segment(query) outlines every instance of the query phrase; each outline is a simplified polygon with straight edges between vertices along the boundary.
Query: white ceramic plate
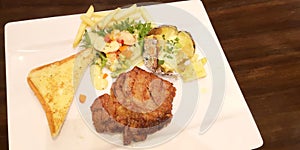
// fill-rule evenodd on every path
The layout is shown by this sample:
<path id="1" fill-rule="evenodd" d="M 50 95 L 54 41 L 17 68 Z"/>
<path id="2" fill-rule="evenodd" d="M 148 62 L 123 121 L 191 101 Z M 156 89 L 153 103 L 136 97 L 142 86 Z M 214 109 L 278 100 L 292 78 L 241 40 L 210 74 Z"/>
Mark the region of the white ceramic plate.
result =
<path id="1" fill-rule="evenodd" d="M 153 134 L 149 135 L 145 141 L 134 143 L 129 147 L 142 148 L 151 147 L 165 142 L 174 137 L 183 130 L 192 118 L 195 111 L 202 100 L 210 100 L 210 95 L 213 91 L 213 86 L 214 80 L 218 81 L 222 80 L 225 81 L 224 66 L 216 44 L 209 32 L 200 21 L 187 12 L 175 7 L 167 5 L 154 5 L 152 6 L 146 6 L 146 8 L 152 17 L 156 24 L 174 25 L 178 27 L 178 29 L 188 31 L 194 38 L 196 45 L 196 52 L 200 57 L 207 57 L 209 63 L 205 66 L 207 73 L 207 77 L 205 78 L 190 82 L 184 83 L 179 79 L 177 80 L 165 78 L 166 79 L 173 83 L 177 90 L 173 103 L 173 108 L 172 112 L 174 115 L 171 122 L 168 126 Z M 88 96 L 86 103 L 81 103 L 77 100 L 77 105 L 82 116 L 89 128 L 100 137 L 114 144 L 122 146 L 123 144 L 122 134 L 113 134 L 97 133 L 93 125 L 92 116 L 90 109 L 90 107 L 97 97 L 105 93 L 111 94 L 109 92 L 113 80 L 109 78 L 109 82 L 110 84 L 106 90 L 102 91 L 98 91 L 94 89 L 91 82 L 89 70 L 87 70 L 80 84 L 76 94 L 77 99 L 81 93 Z M 224 83 L 221 89 L 215 90 L 214 94 L 221 96 L 219 100 L 221 104 L 224 92 Z M 203 92 L 200 96 L 200 89 L 204 89 L 208 92 Z M 220 70 L 211 70 L 218 68 Z M 212 72 L 217 74 L 213 76 Z M 142 66 L 142 68 L 146 68 Z M 219 72 L 223 70 L 223 72 Z"/>
<path id="2" fill-rule="evenodd" d="M 10 139 L 14 139 L 14 142 L 19 143 L 25 138 L 17 135 L 32 135 L 30 140 L 39 141 L 41 135 L 48 138 L 48 126 L 43 109 L 25 81 L 30 70 L 36 67 L 59 60 L 77 52 L 72 49 L 72 42 L 78 28 L 80 22 L 79 15 L 73 15 L 71 16 L 65 16 L 48 18 L 9 23 L 5 28 L 6 73 L 7 81 L 8 124 Z M 223 96 L 224 89 L 213 90 L 216 80 L 221 80 L 224 76 L 224 72 L 219 73 L 224 69 L 222 58 L 216 43 L 210 33 L 202 23 L 192 15 L 180 9 L 167 5 L 146 6 L 155 21 L 160 24 L 168 24 L 177 26 L 181 30 L 185 30 L 191 33 L 197 45 L 197 53 L 208 58 L 208 62 L 206 66 L 207 74 L 206 78 L 193 82 L 182 84 L 179 80 L 175 84 L 177 89 L 177 93 L 173 103 L 174 107 L 173 111 L 174 117 L 170 125 L 158 132 L 149 136 L 145 142 L 135 143 L 134 147 L 148 147 L 156 145 L 166 141 L 176 136 L 188 124 L 199 105 L 211 100 L 212 93 Z M 77 98 L 75 99 L 82 117 L 90 129 L 101 137 L 115 144 L 122 145 L 122 140 L 120 137 L 96 133 L 92 125 L 91 119 L 90 106 L 93 100 L 100 94 L 93 91 L 96 95 L 83 104 L 79 103 Z M 84 78 L 78 90 L 77 95 L 85 91 L 81 89 L 89 85 L 91 81 L 85 81 Z M 42 146 L 46 143 L 35 143 Z M 35 132 L 26 129 L 35 129 Z"/>
<path id="3" fill-rule="evenodd" d="M 107 142 L 101 138 L 90 129 L 82 118 L 75 101 L 71 107 L 60 134 L 55 140 L 51 138 L 47 121 L 44 111 L 39 102 L 25 81 L 28 73 L 31 69 L 66 57 L 77 52 L 72 47 L 72 43 L 80 23 L 79 15 L 70 15 L 68 16 L 54 17 L 14 22 L 8 23 L 5 27 L 5 43 L 7 102 L 8 125 L 9 149 L 15 150 L 24 149 L 53 149 L 57 150 L 74 149 L 123 149 Z M 263 141 L 254 120 L 231 70 L 211 24 L 202 2 L 197 0 L 192 0 L 166 4 L 175 6 L 191 13 L 189 14 L 184 13 L 181 15 L 190 17 L 192 13 L 199 21 L 191 26 L 197 26 L 200 34 L 196 33 L 197 43 L 202 54 L 208 58 L 207 68 L 209 72 L 207 78 L 200 80 L 197 108 L 196 112 L 190 122 L 184 130 L 173 139 L 152 149 L 254 149 L 262 145 Z M 213 93 L 221 93 L 214 89 L 218 79 L 222 79 L 222 68 L 220 55 L 223 57 L 225 65 L 226 83 L 226 90 L 222 111 L 213 126 L 204 134 L 199 134 L 200 125 L 207 121 L 202 121 L 205 116 L 205 112 L 210 104 L 216 104 L 212 98 Z M 178 109 L 181 104 L 173 111 L 183 111 L 188 110 L 189 106 Z M 154 12 L 159 16 L 153 16 L 161 19 L 160 15 L 166 16 L 161 9 L 160 12 Z M 157 139 L 162 138 L 154 135 L 152 137 Z M 189 101 L 189 99 L 185 98 L 181 101 Z M 182 10 L 172 9 L 181 12 Z M 186 22 L 181 22 L 178 24 L 183 24 Z M 177 118 L 182 118 L 176 114 Z M 151 140 L 150 137 L 146 140 Z"/>

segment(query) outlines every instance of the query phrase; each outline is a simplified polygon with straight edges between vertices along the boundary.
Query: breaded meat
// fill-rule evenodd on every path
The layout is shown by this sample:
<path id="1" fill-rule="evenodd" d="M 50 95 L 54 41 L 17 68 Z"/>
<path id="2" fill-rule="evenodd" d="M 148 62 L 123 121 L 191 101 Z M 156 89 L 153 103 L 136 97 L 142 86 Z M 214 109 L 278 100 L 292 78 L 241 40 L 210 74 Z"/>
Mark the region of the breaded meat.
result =
<path id="1" fill-rule="evenodd" d="M 168 124 L 172 118 L 172 103 L 176 93 L 176 89 L 173 84 L 137 67 L 128 72 L 121 74 L 112 85 L 111 90 L 111 95 L 105 94 L 96 99 L 91 108 L 93 115 L 93 119 L 96 130 L 101 133 L 109 131 L 109 132 L 113 133 L 122 131 L 123 135 L 123 141 L 124 145 L 128 145 L 133 141 L 141 141 L 145 140 L 148 134 L 151 134 L 159 130 Z M 100 114 L 95 114 L 100 112 Z M 112 126 L 113 123 L 115 127 Z M 100 110 L 102 111 L 95 111 Z"/>

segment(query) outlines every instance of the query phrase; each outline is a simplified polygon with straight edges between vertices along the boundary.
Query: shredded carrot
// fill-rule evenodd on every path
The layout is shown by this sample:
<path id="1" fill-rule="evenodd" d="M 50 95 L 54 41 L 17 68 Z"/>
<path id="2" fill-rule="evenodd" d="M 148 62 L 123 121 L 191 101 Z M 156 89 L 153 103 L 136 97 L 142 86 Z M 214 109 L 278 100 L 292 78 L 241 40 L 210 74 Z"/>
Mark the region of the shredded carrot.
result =
<path id="1" fill-rule="evenodd" d="M 102 78 L 104 79 L 109 75 L 107 73 L 104 73 Z"/>
<path id="2" fill-rule="evenodd" d="M 119 50 L 122 51 L 126 50 L 128 47 L 127 45 L 124 45 L 120 47 Z"/>

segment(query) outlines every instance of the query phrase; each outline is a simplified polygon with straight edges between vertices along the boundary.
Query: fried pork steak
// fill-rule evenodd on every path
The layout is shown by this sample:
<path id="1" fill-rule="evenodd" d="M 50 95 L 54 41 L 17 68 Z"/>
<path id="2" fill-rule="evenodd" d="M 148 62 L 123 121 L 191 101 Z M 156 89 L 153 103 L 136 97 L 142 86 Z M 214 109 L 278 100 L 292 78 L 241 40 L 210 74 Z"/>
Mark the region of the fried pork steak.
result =
<path id="1" fill-rule="evenodd" d="M 91 106 L 92 118 L 97 132 L 102 133 L 123 133 L 123 144 L 127 145 L 134 141 L 136 142 L 145 140 L 148 134 L 151 134 L 159 130 L 171 122 L 172 114 L 172 106 L 173 98 L 175 97 L 176 89 L 173 84 L 139 68 L 135 67 L 129 72 L 121 74 L 112 85 L 111 90 L 111 95 L 105 94 L 98 97 Z"/>

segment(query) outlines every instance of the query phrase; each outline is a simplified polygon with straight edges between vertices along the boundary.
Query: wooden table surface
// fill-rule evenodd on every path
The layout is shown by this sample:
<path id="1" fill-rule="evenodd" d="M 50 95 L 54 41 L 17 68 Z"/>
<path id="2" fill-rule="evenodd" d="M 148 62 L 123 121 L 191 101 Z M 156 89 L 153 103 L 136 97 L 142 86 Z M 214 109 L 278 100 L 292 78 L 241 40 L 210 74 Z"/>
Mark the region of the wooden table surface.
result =
<path id="1" fill-rule="evenodd" d="M 233 71 L 264 140 L 264 145 L 259 149 L 300 149 L 300 45 L 300 0 L 203 0 L 206 9 Z M 97 2 L 66 0 L 1 0 L 0 7 L 0 13 L 1 17 L 0 22 L 1 27 L 0 32 L 0 46 L 1 50 L 0 57 L 0 80 L 1 84 L 0 91 L 0 149 L 8 149 L 6 86 L 4 39 L 4 25 L 8 22 L 21 20 L 79 13 L 84 13 L 90 4 L 94 5 L 97 11 L 113 8 L 139 2 L 138 0 L 101 1 Z M 158 2 L 170 2 L 175 0 L 162 0 Z M 23 94 L 16 91 L 14 91 L 18 94 Z M 154 0 L 144 0 L 147 1 L 156 1 Z"/>

